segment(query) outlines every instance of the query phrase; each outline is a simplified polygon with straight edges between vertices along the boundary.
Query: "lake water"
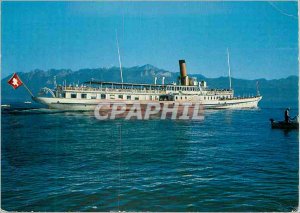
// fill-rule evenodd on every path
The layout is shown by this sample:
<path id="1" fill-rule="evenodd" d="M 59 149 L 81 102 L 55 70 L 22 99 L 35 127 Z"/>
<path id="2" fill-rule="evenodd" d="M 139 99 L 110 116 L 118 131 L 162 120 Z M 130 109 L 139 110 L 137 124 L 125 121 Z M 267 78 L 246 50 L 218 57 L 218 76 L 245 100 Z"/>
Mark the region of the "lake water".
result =
<path id="1" fill-rule="evenodd" d="M 270 128 L 269 118 L 282 119 L 284 108 L 263 107 L 256 110 L 234 110 L 206 111 L 204 121 L 152 120 L 143 121 L 131 120 L 98 121 L 91 113 L 51 113 L 41 110 L 32 110 L 11 114 L 2 112 L 1 177 L 2 209 L 10 211 L 208 211 L 293 211 L 298 205 L 298 184 L 299 152 L 298 131 L 290 131 L 274 130 Z M 292 110 L 291 114 L 296 116 L 297 112 Z"/>

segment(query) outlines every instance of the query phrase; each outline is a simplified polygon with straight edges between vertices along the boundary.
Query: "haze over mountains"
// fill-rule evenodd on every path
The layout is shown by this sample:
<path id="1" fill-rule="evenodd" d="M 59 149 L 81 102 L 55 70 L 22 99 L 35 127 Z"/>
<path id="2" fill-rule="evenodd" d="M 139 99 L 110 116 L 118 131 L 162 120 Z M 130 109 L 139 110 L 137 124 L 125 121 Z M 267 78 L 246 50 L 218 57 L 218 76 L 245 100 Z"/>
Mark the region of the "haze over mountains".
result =
<path id="1" fill-rule="evenodd" d="M 84 69 L 74 71 L 67 69 L 53 69 L 46 71 L 37 69 L 33 71 L 24 73 L 22 72 L 18 74 L 24 83 L 32 90 L 33 94 L 37 94 L 42 87 L 54 88 L 54 76 L 56 76 L 56 80 L 58 84 L 62 84 L 65 79 L 68 85 L 81 83 L 92 79 L 102 81 L 113 81 L 120 82 L 120 73 L 118 67 L 112 67 L 110 68 Z M 277 104 L 282 105 L 297 105 L 298 97 L 298 76 L 290 76 L 283 79 L 270 80 L 262 79 L 253 80 L 237 79 L 233 78 L 232 81 L 233 88 L 236 96 L 253 95 L 257 95 L 256 83 L 258 80 L 260 94 L 263 95 L 262 105 L 268 106 L 272 106 Z M 165 77 L 165 83 L 176 82 L 179 73 L 172 72 L 155 67 L 148 64 L 143 66 L 138 66 L 127 68 L 123 68 L 123 74 L 124 82 L 145 83 L 153 83 L 156 75 L 158 78 L 157 83 L 160 84 L 163 76 Z M 30 97 L 25 88 L 19 88 L 15 90 L 7 84 L 8 79 L 12 76 L 8 76 L 1 80 L 2 86 L 2 103 L 8 103 L 12 102 L 30 100 Z M 199 74 L 189 76 L 197 77 L 198 81 L 203 80 L 207 81 L 209 88 L 229 88 L 228 77 L 208 78 Z"/>

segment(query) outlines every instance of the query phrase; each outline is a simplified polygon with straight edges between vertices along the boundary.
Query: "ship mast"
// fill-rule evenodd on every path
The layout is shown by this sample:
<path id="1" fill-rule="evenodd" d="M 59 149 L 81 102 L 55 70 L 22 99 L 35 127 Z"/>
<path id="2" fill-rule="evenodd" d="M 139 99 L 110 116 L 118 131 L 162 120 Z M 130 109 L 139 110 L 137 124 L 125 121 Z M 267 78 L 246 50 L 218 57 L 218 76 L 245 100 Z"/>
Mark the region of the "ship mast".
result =
<path id="1" fill-rule="evenodd" d="M 230 57 L 228 47 L 227 49 L 227 56 L 228 70 L 229 83 L 230 91 L 232 87 L 231 80 L 231 74 L 230 61 Z"/>
<path id="2" fill-rule="evenodd" d="M 116 29 L 116 40 L 117 44 L 118 56 L 120 71 L 120 75 L 122 84 L 122 89 L 123 87 L 123 80 L 122 67 L 120 54 L 119 45 L 117 31 Z"/>

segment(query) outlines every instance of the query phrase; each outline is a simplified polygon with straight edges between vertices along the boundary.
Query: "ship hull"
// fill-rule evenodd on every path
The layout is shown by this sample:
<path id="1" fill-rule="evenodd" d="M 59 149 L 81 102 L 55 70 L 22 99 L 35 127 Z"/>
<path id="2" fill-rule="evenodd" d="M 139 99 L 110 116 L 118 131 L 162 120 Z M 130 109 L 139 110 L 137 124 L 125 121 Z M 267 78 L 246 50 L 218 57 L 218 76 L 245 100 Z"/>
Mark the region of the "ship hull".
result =
<path id="1" fill-rule="evenodd" d="M 181 101 L 129 101 L 123 100 L 125 101 L 101 100 L 94 100 L 96 99 L 90 100 L 80 99 L 58 98 L 38 97 L 34 97 L 33 100 L 37 102 L 48 106 L 49 108 L 67 111 L 94 111 L 98 104 L 104 104 L 123 103 L 129 106 L 131 106 L 136 103 L 142 105 L 140 106 L 144 106 L 150 103 L 154 102 L 162 104 L 172 104 L 177 103 L 182 104 L 187 102 Z M 205 109 L 242 109 L 257 108 L 259 101 L 263 98 L 260 96 L 258 97 L 243 98 L 239 98 L 224 100 L 210 101 L 188 102 L 194 104 L 200 104 Z"/>
<path id="2" fill-rule="evenodd" d="M 203 106 L 207 109 L 238 109 L 253 108 L 257 108 L 259 101 L 263 98 L 260 96 L 259 97 L 243 98 L 239 99 L 239 98 L 235 99 L 225 100 L 214 104 L 210 104 L 208 103 Z"/>

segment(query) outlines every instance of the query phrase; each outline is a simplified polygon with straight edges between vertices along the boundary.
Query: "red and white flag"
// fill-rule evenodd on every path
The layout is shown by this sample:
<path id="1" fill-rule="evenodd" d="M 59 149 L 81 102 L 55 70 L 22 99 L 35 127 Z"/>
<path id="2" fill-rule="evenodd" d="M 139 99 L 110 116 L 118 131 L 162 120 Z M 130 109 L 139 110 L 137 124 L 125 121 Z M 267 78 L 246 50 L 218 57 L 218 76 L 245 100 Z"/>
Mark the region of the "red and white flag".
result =
<path id="1" fill-rule="evenodd" d="M 16 89 L 22 85 L 23 85 L 23 83 L 19 77 L 15 72 L 14 75 L 8 80 L 8 84 L 9 84 L 15 89 Z"/>

